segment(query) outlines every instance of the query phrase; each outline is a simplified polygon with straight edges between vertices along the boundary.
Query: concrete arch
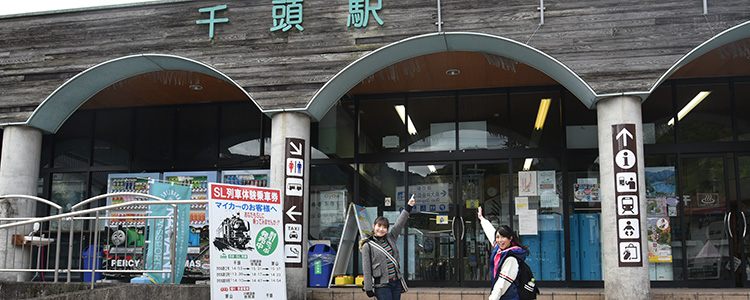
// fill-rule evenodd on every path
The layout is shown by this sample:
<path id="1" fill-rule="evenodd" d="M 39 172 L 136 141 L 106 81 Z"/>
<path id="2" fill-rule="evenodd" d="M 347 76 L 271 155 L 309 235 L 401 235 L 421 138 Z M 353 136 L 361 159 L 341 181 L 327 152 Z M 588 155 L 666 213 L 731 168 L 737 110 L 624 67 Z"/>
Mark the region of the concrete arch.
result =
<path id="1" fill-rule="evenodd" d="M 558 60 L 534 48 L 516 41 L 498 36 L 480 33 L 462 32 L 448 32 L 427 34 L 405 39 L 380 48 L 360 58 L 347 66 L 328 81 L 313 97 L 305 109 L 313 118 L 319 120 L 334 104 L 337 100 L 362 80 L 371 74 L 387 66 L 406 59 L 428 54 L 447 51 L 469 51 L 493 54 L 513 59 L 528 65 L 546 74 L 560 83 L 573 93 L 589 108 L 593 107 L 597 98 L 594 90 L 574 72 Z M 265 111 L 270 114 L 274 111 Z"/>
<path id="2" fill-rule="evenodd" d="M 744 39 L 750 38 L 750 20 L 730 28 L 718 34 L 694 48 L 682 57 L 660 77 L 658 81 L 652 86 L 648 92 L 649 95 L 680 68 L 688 64 L 703 55 L 727 44 Z"/>
<path id="3" fill-rule="evenodd" d="M 85 102 L 99 92 L 109 86 L 124 79 L 137 75 L 155 71 L 170 70 L 191 71 L 210 75 L 231 83 L 248 96 L 260 111 L 259 106 L 246 91 L 229 77 L 217 70 L 203 63 L 179 56 L 159 54 L 139 54 L 119 58 L 107 61 L 92 67 L 78 74 L 59 87 L 40 104 L 24 124 L 6 124 L 10 125 L 24 125 L 34 127 L 54 134 L 70 116 Z"/>

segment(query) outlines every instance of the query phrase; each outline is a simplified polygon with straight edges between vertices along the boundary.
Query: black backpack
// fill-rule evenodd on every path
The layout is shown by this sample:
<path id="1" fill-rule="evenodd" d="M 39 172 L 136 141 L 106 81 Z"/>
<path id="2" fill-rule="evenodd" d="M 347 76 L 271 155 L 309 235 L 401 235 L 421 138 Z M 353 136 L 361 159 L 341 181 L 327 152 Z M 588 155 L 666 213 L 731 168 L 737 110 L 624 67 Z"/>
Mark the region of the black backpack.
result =
<path id="1" fill-rule="evenodd" d="M 536 286 L 534 276 L 532 271 L 529 266 L 524 260 L 519 258 L 510 251 L 509 252 L 510 255 L 515 257 L 519 264 L 519 272 L 513 285 L 516 285 L 519 296 L 519 299 L 523 300 L 532 299 L 536 299 L 538 294 L 540 294 L 539 290 Z"/>

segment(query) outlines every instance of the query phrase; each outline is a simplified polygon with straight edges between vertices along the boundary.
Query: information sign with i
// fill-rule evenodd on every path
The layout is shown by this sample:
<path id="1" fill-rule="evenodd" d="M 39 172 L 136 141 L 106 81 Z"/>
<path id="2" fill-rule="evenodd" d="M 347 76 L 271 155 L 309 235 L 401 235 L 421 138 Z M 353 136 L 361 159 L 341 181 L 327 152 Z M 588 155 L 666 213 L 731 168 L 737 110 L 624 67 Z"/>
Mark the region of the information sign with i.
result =
<path id="1" fill-rule="evenodd" d="M 635 130 L 635 124 L 618 124 L 612 125 L 613 149 L 616 204 L 618 255 L 619 267 L 643 267 L 643 259 L 641 254 L 642 238 L 640 232 L 639 186 L 637 152 Z"/>

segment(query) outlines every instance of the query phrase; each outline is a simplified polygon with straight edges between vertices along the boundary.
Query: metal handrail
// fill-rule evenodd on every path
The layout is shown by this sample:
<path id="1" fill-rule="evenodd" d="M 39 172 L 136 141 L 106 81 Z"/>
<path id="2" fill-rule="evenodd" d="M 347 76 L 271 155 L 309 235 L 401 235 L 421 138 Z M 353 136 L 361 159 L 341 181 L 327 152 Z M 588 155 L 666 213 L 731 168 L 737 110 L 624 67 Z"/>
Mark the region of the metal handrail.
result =
<path id="1" fill-rule="evenodd" d="M 144 198 L 148 198 L 153 200 L 162 202 L 166 200 L 159 197 L 144 193 L 128 192 L 115 192 L 111 193 L 108 193 L 91 197 L 76 204 L 71 207 L 71 211 L 75 211 L 79 208 L 89 203 L 110 197 L 123 197 L 127 196 Z M 72 268 L 72 254 L 74 251 L 74 244 L 69 242 L 68 261 L 68 269 Z M 94 231 L 94 245 L 99 245 L 99 230 Z M 98 213 L 96 215 L 94 228 L 98 228 L 99 224 L 99 218 Z M 174 244 L 173 240 L 171 244 L 172 246 L 171 253 L 175 253 Z M 69 235 L 71 242 L 73 239 L 73 231 L 71 230 Z M 71 278 L 70 274 L 68 271 L 67 282 L 70 282 Z M 71 220 L 71 229 L 74 225 L 76 220 Z M 133 201 L 129 201 L 127 206 L 133 205 Z M 177 209 L 176 205 L 170 204 L 175 210 Z M 172 272 L 171 280 L 174 280 L 174 272 Z M 174 264 L 172 257 L 174 256 L 170 256 L 171 263 Z M 92 270 L 92 278 L 94 275 L 96 271 Z M 176 213 L 174 217 L 174 221 L 176 225 Z M 91 283 L 93 289 L 93 279 Z M 174 235 L 171 236 L 174 240 Z"/>
<path id="2" fill-rule="evenodd" d="M 76 204 L 71 207 L 71 211 L 75 210 L 80 207 L 91 202 L 109 197 L 125 196 L 129 196 L 149 198 L 154 200 L 161 201 L 168 201 L 162 198 L 148 194 L 129 192 L 116 192 L 114 193 L 109 193 L 95 196 L 88 199 L 82 201 Z"/>
<path id="3" fill-rule="evenodd" d="M 11 199 L 16 198 L 33 200 L 39 202 L 43 203 L 49 206 L 56 208 L 58 215 L 62 212 L 62 206 L 49 200 L 34 196 L 29 195 L 13 194 L 7 195 L 0 195 L 0 199 Z M 55 256 L 56 258 L 55 262 L 54 281 L 57 282 L 58 278 L 59 260 L 60 250 L 61 228 L 61 222 L 62 221 L 58 220 L 58 227 L 56 239 L 57 239 L 58 243 L 56 243 L 56 252 Z"/>
<path id="4" fill-rule="evenodd" d="M 0 199 L 9 198 L 21 198 L 33 200 L 44 203 L 50 206 L 54 207 L 58 209 L 58 211 L 62 211 L 62 206 L 59 205 L 51 201 L 41 198 L 35 196 L 25 195 L 16 194 L 12 194 L 10 195 L 0 195 Z"/>
<path id="5" fill-rule="evenodd" d="M 33 196 L 15 195 L 0 196 L 0 198 L 22 198 L 35 200 L 49 205 L 58 208 L 58 214 L 44 217 L 24 218 L 0 218 L 0 220 L 17 220 L 17 222 L 5 224 L 0 224 L 0 230 L 36 223 L 57 221 L 57 239 L 54 269 L 30 269 L 0 269 L 0 272 L 53 272 L 55 282 L 59 281 L 58 274 L 64 272 L 68 274 L 66 281 L 70 282 L 71 278 L 70 274 L 76 272 L 92 272 L 92 278 L 94 273 L 101 270 L 92 269 L 78 270 L 72 268 L 72 248 L 69 252 L 67 269 L 59 269 L 62 221 L 70 221 L 71 227 L 70 247 L 73 248 L 73 235 L 76 220 L 95 220 L 94 228 L 99 229 L 99 220 L 119 219 L 123 217 L 101 217 L 97 214 L 102 211 L 112 210 L 137 205 L 169 205 L 175 208 L 175 213 L 179 210 L 178 205 L 203 204 L 209 203 L 207 199 L 199 200 L 167 200 L 153 195 L 137 193 L 120 192 L 99 195 L 80 202 L 71 207 L 72 211 L 65 213 L 61 213 L 61 206 L 48 200 Z M 148 273 L 171 273 L 171 279 L 173 284 L 175 279 L 175 260 L 176 235 L 173 231 L 171 235 L 171 243 L 170 270 L 124 270 L 106 271 L 110 273 L 144 273 L 144 271 Z M 139 200 L 80 210 L 76 210 L 84 205 L 103 198 L 121 196 L 132 196 L 146 198 L 150 200 Z M 136 219 L 167 219 L 171 217 L 140 216 Z M 94 245 L 99 245 L 99 230 L 94 230 Z M 173 222 L 177 225 L 177 212 L 173 217 Z M 176 231 L 178 226 L 174 225 L 171 230 Z M 85 216 L 95 213 L 95 217 Z M 92 280 L 92 289 L 94 281 Z"/>
<path id="6" fill-rule="evenodd" d="M 0 225 L 0 229 L 16 226 L 32 224 L 35 222 L 41 222 L 53 220 L 60 218 L 66 219 L 69 218 L 90 213 L 108 210 L 135 205 L 156 205 L 156 203 L 149 201 L 131 201 L 133 202 L 122 203 L 99 207 L 92 208 L 85 210 L 65 213 L 54 216 L 42 217 L 30 219 L 27 221 L 23 221 L 15 223 Z M 204 204 L 209 202 L 205 199 L 201 200 L 167 200 L 161 199 L 164 201 L 157 204 L 172 204 L 176 205 L 185 204 Z"/>

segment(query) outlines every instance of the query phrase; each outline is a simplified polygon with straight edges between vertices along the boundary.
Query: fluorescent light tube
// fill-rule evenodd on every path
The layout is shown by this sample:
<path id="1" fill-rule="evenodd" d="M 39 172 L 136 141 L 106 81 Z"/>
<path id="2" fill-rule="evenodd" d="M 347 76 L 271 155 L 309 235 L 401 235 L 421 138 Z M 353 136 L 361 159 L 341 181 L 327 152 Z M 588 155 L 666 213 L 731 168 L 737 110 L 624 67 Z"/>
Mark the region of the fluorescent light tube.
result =
<path id="1" fill-rule="evenodd" d="M 407 127 L 408 133 L 411 135 L 417 135 L 417 131 L 411 119 L 406 114 L 404 105 L 395 105 L 394 108 L 397 112 L 402 121 Z"/>
<path id="2" fill-rule="evenodd" d="M 551 99 L 541 99 L 537 116 L 535 123 L 535 127 L 533 127 L 537 130 L 541 130 L 543 127 L 548 111 L 551 101 Z"/>
<path id="3" fill-rule="evenodd" d="M 707 97 L 712 91 L 701 91 L 684 107 L 678 112 L 678 121 L 679 121 Z M 675 122 L 673 117 L 668 123 L 668 125 L 672 126 Z"/>
<path id="4" fill-rule="evenodd" d="M 532 164 L 533 160 L 533 158 L 526 158 L 524 164 L 523 169 L 524 171 L 528 171 L 530 168 Z"/>

